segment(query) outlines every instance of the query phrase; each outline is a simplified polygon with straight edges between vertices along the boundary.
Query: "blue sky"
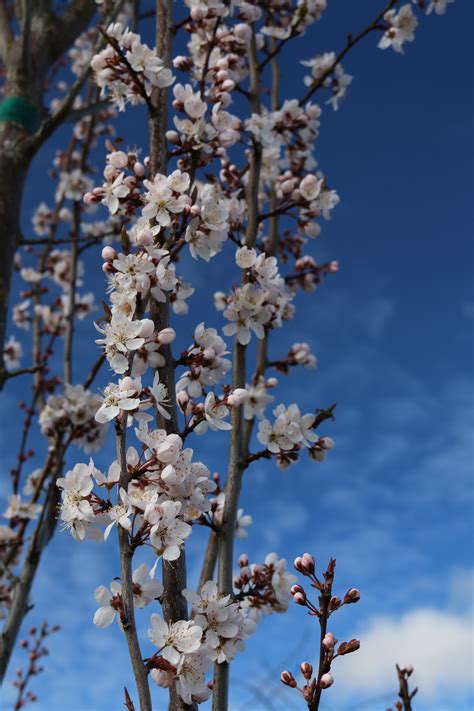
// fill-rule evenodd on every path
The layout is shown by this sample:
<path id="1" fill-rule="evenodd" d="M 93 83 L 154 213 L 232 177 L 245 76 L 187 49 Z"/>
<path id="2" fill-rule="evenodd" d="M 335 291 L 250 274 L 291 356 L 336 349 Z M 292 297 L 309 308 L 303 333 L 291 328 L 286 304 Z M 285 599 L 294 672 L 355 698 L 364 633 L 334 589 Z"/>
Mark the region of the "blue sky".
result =
<path id="1" fill-rule="evenodd" d="M 422 18 L 415 41 L 402 56 L 377 50 L 372 37 L 347 57 L 343 67 L 355 78 L 337 114 L 325 107 L 316 157 L 341 197 L 341 203 L 312 247 L 316 260 L 339 259 L 342 269 L 310 298 L 297 298 L 298 318 L 274 338 L 270 356 L 280 357 L 294 341 L 308 341 L 320 361 L 316 373 L 294 372 L 285 380 L 281 375 L 278 402 L 298 402 L 305 411 L 337 401 L 336 421 L 323 429 L 337 444 L 323 465 L 304 459 L 284 473 L 264 461 L 247 473 L 242 498 L 243 508 L 255 518 L 248 541 L 238 541 L 238 550 L 257 562 L 273 549 L 290 560 L 307 549 L 316 556 L 320 571 L 331 555 L 337 558 L 336 589 L 343 593 L 351 585 L 361 589 L 362 601 L 336 615 L 330 628 L 339 639 L 361 638 L 362 650 L 341 660 L 334 672 L 336 683 L 324 696 L 324 711 L 379 710 L 396 700 L 395 663 L 413 664 L 420 689 L 414 708 L 418 711 L 468 711 L 474 702 L 469 656 L 473 652 L 469 631 L 472 582 L 472 423 L 473 419 L 472 338 L 474 299 L 472 284 L 472 137 L 470 45 L 474 5 L 458 0 L 443 17 Z M 50 545 L 34 591 L 35 607 L 27 623 L 39 622 L 44 616 L 64 629 L 53 639 L 45 674 L 32 686 L 39 694 L 38 711 L 102 711 L 120 707 L 123 684 L 131 686 L 124 644 L 117 629 L 97 631 L 92 624 L 94 587 L 108 583 L 117 573 L 114 545 L 78 544 L 61 533 Z M 317 626 L 295 605 L 286 614 L 266 618 L 235 665 L 232 709 L 281 709 L 302 708 L 278 681 L 280 670 L 315 658 Z M 375 0 L 333 3 L 321 24 L 310 29 L 293 60 L 339 47 L 347 31 L 358 31 L 381 4 Z M 206 266 L 186 259 L 181 268 L 200 292 L 191 303 L 190 317 L 176 322 L 186 344 L 197 321 L 223 326 L 221 315 L 213 311 L 211 293 L 221 287 L 229 251 Z M 52 141 L 35 163 L 25 202 L 25 227 L 38 200 L 51 198 L 44 176 L 57 142 Z M 11 463 L 10 442 L 18 437 L 18 423 L 8 415 L 26 386 L 17 380 L 2 397 L 4 483 Z M 189 443 L 211 470 L 225 471 L 226 434 L 220 433 Z M 120 130 L 127 144 L 139 144 L 143 135 L 142 113 L 130 111 Z M 189 543 L 190 582 L 196 579 L 203 536 L 198 530 Z M 81 331 L 78 356 L 95 357 L 94 332 L 90 325 Z M 283 94 L 290 96 L 302 94 L 293 77 L 283 73 Z M 89 263 L 95 289 L 101 285 L 100 262 Z M 10 708 L 11 692 L 7 685 L 0 708 Z M 113 454 L 109 449 L 96 459 L 103 467 Z M 139 618 L 145 630 L 149 608 Z M 10 672 L 20 663 L 21 654 L 16 655 Z"/>

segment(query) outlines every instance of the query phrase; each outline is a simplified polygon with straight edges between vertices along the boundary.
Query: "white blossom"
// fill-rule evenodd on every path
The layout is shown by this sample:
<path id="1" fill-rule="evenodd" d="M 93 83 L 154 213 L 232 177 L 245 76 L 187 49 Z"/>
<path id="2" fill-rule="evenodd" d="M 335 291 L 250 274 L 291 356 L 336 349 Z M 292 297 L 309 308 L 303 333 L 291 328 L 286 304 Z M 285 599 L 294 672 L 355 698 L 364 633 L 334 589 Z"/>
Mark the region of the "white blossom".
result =
<path id="1" fill-rule="evenodd" d="M 149 640 L 159 649 L 161 655 L 172 664 L 176 665 L 180 662 L 182 653 L 189 654 L 198 651 L 201 645 L 202 629 L 191 620 L 187 621 L 183 620 L 169 624 L 166 623 L 159 614 L 155 613 L 151 615 L 151 626 L 148 631 Z"/>

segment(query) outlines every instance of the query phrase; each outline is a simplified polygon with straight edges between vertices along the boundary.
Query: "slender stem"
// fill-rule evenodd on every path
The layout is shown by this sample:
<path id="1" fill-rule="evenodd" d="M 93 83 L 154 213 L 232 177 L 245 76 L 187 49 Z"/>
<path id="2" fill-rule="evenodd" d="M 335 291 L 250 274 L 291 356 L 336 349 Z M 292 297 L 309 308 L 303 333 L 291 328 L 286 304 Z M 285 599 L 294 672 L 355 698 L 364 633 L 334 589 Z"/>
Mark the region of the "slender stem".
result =
<path id="1" fill-rule="evenodd" d="M 225 595 L 232 593 L 233 551 L 238 505 L 244 468 L 243 461 L 244 448 L 242 406 L 232 409 L 228 476 L 225 489 L 225 500 L 222 521 L 218 534 L 218 591 Z M 259 184 L 262 155 L 261 144 L 254 143 L 250 160 L 249 177 L 247 187 L 247 199 L 248 207 L 245 245 L 252 248 L 255 244 L 258 231 L 258 206 Z M 226 711 L 228 706 L 229 680 L 229 664 L 225 662 L 214 666 L 213 711 Z M 260 79 L 255 29 L 254 27 L 249 47 L 250 100 L 253 113 L 260 113 Z M 235 339 L 233 356 L 233 388 L 245 388 L 246 380 L 246 348 Z M 242 279 L 245 284 L 246 276 L 244 272 Z"/>
<path id="2" fill-rule="evenodd" d="M 72 359 L 74 328 L 75 304 L 77 274 L 78 258 L 78 246 L 77 242 L 79 231 L 81 207 L 79 202 L 74 202 L 73 207 L 71 237 L 72 242 L 71 246 L 70 267 L 69 271 L 68 290 L 69 302 L 66 317 L 66 328 L 64 340 L 64 383 L 72 384 Z"/>
<path id="3" fill-rule="evenodd" d="M 122 602 L 123 608 L 121 618 L 122 628 L 126 638 L 139 698 L 140 711 L 152 711 L 151 699 L 148 681 L 148 671 L 143 661 L 137 634 L 134 610 L 133 595 L 132 564 L 133 552 L 128 532 L 122 526 L 117 525 L 121 565 Z M 117 426 L 116 442 L 117 454 L 117 460 L 121 469 L 119 487 L 127 490 L 129 479 L 126 458 L 126 421 L 127 413 L 122 412 L 122 424 Z"/>
<path id="4" fill-rule="evenodd" d="M 0 638 L 0 685 L 3 681 L 23 619 L 29 610 L 29 597 L 36 572 L 44 549 L 49 542 L 55 530 L 57 518 L 57 506 L 59 498 L 59 490 L 55 483 L 62 468 L 64 454 L 70 441 L 63 444 L 58 441 L 55 451 L 56 461 L 52 476 L 41 514 L 31 541 L 19 576 L 15 584 L 12 602 Z"/>
<path id="5" fill-rule="evenodd" d="M 211 529 L 206 550 L 204 557 L 200 576 L 198 586 L 198 594 L 199 594 L 204 584 L 213 578 L 217 558 L 218 544 L 218 540 L 217 533 Z"/>
<path id="6" fill-rule="evenodd" d="M 335 68 L 352 48 L 373 31 L 381 30 L 380 22 L 383 20 L 385 14 L 396 5 L 399 0 L 390 0 L 384 8 L 369 25 L 356 35 L 348 34 L 345 47 L 339 53 L 332 64 L 309 86 L 308 90 L 299 103 L 302 105 L 306 103 L 319 88 L 323 85 L 325 81 L 333 72 Z"/>

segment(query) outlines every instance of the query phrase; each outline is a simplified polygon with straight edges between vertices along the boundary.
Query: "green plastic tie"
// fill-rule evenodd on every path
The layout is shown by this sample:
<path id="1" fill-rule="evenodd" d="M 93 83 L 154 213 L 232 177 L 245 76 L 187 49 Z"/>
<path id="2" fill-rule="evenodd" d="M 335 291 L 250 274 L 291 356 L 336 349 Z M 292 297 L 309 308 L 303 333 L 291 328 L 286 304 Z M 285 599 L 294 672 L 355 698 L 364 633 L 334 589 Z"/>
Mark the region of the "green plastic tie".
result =
<path id="1" fill-rule="evenodd" d="M 39 126 L 40 122 L 40 115 L 38 109 L 31 103 L 20 97 L 6 97 L 0 104 L 0 122 L 8 122 L 13 123 L 22 127 L 30 134 L 35 133 Z"/>

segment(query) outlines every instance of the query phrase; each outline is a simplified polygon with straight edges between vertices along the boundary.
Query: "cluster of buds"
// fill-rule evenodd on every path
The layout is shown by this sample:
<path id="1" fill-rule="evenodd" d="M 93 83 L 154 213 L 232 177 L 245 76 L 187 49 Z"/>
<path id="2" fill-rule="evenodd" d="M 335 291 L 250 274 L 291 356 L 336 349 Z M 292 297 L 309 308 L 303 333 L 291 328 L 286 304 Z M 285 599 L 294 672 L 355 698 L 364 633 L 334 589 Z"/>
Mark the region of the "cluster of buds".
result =
<path id="1" fill-rule="evenodd" d="M 106 145 L 109 151 L 106 158 L 106 165 L 104 173 L 105 182 L 99 187 L 94 187 L 91 192 L 86 192 L 83 199 L 86 205 L 94 205 L 100 203 L 108 208 L 110 215 L 120 214 L 129 217 L 135 215 L 136 210 L 140 208 L 142 204 L 141 190 L 143 186 L 143 180 L 146 174 L 146 158 L 143 164 L 136 152 L 118 150 L 110 141 L 106 141 Z"/>
<path id="2" fill-rule="evenodd" d="M 43 672 L 43 667 L 38 663 L 40 659 L 50 654 L 44 643 L 46 638 L 60 629 L 59 625 L 50 626 L 45 620 L 40 628 L 35 627 L 31 627 L 28 632 L 28 637 L 20 641 L 19 647 L 26 651 L 28 656 L 28 664 L 25 671 L 20 668 L 15 669 L 15 678 L 12 683 L 14 687 L 19 691 L 13 709 L 17 711 L 38 700 L 37 695 L 26 688 L 32 676 L 37 676 Z"/>
<path id="3" fill-rule="evenodd" d="M 302 575 L 310 580 L 311 587 L 318 591 L 318 603 L 314 604 L 310 601 L 304 588 L 298 584 L 292 586 L 291 593 L 296 604 L 307 608 L 310 615 L 318 618 L 320 626 L 320 641 L 319 664 L 315 675 L 312 665 L 308 662 L 301 663 L 300 669 L 304 679 L 304 684 L 300 689 L 291 671 L 283 671 L 280 678 L 282 682 L 289 687 L 298 689 L 302 694 L 310 711 L 318 711 L 322 691 L 330 687 L 335 682 L 331 673 L 331 665 L 335 658 L 357 651 L 361 643 L 355 639 L 345 642 L 338 643 L 333 634 L 327 630 L 329 616 L 344 605 L 356 603 L 360 600 L 360 592 L 354 588 L 349 589 L 343 599 L 333 595 L 332 590 L 334 580 L 335 560 L 331 559 L 321 581 L 316 576 L 316 566 L 314 557 L 307 552 L 294 560 L 294 567 Z"/>
<path id="4" fill-rule="evenodd" d="M 262 613 L 267 614 L 274 612 L 284 612 L 288 607 L 291 596 L 291 587 L 297 578 L 286 570 L 286 559 L 278 559 L 277 553 L 271 553 L 266 556 L 264 564 L 250 564 L 247 555 L 241 555 L 239 559 L 239 574 L 234 580 L 233 584 L 237 592 L 234 598 L 243 602 L 250 610 L 254 618 L 258 620 Z"/>
<path id="5" fill-rule="evenodd" d="M 316 286 L 320 284 L 323 277 L 328 274 L 333 274 L 339 272 L 339 263 L 335 260 L 319 265 L 316 262 L 311 256 L 304 256 L 297 259 L 295 263 L 294 271 L 285 277 L 285 280 L 290 289 L 295 290 L 299 288 L 306 292 L 311 292 L 315 290 Z"/>
<path id="6" fill-rule="evenodd" d="M 285 358 L 274 361 L 269 364 L 285 374 L 288 374 L 290 367 L 298 366 L 302 366 L 307 369 L 315 369 L 317 366 L 317 359 L 315 355 L 311 353 L 310 346 L 306 343 L 294 343 Z"/>

